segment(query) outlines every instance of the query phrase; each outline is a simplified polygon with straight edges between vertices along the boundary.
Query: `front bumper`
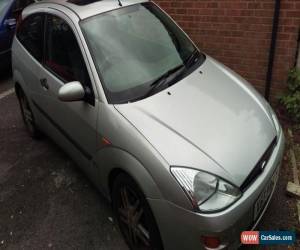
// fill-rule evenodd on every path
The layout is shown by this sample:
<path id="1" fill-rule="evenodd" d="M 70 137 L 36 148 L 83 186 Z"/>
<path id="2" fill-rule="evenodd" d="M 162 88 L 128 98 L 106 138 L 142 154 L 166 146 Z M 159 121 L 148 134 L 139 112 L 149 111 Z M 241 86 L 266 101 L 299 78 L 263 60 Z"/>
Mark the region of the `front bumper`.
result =
<path id="1" fill-rule="evenodd" d="M 263 210 L 256 220 L 254 220 L 254 205 L 259 196 L 263 191 L 270 181 L 275 171 L 280 167 L 284 151 L 285 140 L 283 132 L 281 131 L 277 144 L 273 152 L 264 171 L 251 185 L 243 194 L 241 198 L 229 208 L 221 212 L 212 214 L 202 214 L 187 210 L 167 201 L 163 200 L 148 199 L 150 205 L 152 209 L 159 227 L 165 250 L 174 250 L 178 249 L 193 250 L 205 249 L 201 240 L 201 236 L 216 236 L 221 239 L 222 245 L 218 249 L 237 249 L 240 245 L 240 235 L 242 231 L 250 230 L 256 227 L 266 210 L 274 192 L 276 185 L 275 185 L 269 198 Z"/>

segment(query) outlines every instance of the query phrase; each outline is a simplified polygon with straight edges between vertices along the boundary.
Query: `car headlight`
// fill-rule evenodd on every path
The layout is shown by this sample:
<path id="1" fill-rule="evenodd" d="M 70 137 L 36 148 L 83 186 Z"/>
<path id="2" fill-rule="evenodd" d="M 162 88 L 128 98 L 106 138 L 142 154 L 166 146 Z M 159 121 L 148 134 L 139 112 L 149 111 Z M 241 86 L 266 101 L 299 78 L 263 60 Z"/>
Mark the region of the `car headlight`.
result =
<path id="1" fill-rule="evenodd" d="M 201 171 L 195 169 L 180 167 L 171 167 L 171 172 L 190 199 L 195 209 L 208 213 L 215 212 L 222 210 L 228 207 L 235 202 L 240 198 L 242 194 L 240 190 L 236 187 L 228 182 L 214 175 Z"/>

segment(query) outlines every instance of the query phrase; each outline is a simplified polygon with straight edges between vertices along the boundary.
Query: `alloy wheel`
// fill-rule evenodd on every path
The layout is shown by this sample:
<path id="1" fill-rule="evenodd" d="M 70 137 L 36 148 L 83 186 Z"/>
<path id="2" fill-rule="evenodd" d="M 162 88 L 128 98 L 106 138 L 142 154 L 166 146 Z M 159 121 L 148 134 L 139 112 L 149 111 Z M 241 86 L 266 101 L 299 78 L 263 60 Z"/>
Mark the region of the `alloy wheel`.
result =
<path id="1" fill-rule="evenodd" d="M 118 215 L 120 223 L 120 227 L 128 243 L 132 249 L 151 249 L 150 235 L 147 224 L 145 216 L 143 204 L 141 200 L 137 194 L 131 188 L 127 186 L 120 187 L 119 198 Z"/>
<path id="2" fill-rule="evenodd" d="M 20 100 L 20 104 L 22 116 L 26 127 L 31 135 L 35 133 L 34 120 L 33 115 L 31 110 L 27 99 L 24 94 L 22 94 L 19 99 Z"/>

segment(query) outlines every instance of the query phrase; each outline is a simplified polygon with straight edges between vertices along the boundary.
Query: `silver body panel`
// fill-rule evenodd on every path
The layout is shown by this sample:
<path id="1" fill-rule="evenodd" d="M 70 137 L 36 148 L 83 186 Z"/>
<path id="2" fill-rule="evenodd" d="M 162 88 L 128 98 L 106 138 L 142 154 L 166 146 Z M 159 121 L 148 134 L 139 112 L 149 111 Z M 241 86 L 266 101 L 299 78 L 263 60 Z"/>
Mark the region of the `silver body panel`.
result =
<path id="1" fill-rule="evenodd" d="M 262 97 L 242 78 L 227 68 L 208 56 L 204 64 L 188 76 L 173 86 L 142 101 L 119 105 L 108 104 L 91 55 L 79 25 L 80 20 L 99 13 L 119 8 L 116 0 L 106 0 L 86 6 L 78 6 L 62 1 L 55 0 L 40 2 L 24 10 L 23 19 L 34 13 L 50 13 L 63 18 L 73 30 L 85 61 L 92 84 L 96 102 L 92 106 L 84 101 L 65 103 L 58 100 L 58 92 L 63 83 L 31 56 L 15 37 L 13 45 L 12 56 L 14 81 L 20 85 L 29 99 L 38 126 L 66 151 L 106 197 L 110 200 L 110 188 L 109 184 L 111 173 L 122 170 L 132 176 L 145 194 L 154 213 L 166 250 L 183 249 L 204 249 L 200 242 L 200 235 L 219 235 L 223 240 L 224 246 L 229 245 L 232 250 L 238 246 L 238 232 L 248 229 L 259 221 L 253 221 L 253 206 L 257 198 L 269 181 L 276 168 L 280 165 L 284 148 L 284 136 L 281 130 L 276 131 L 268 106 Z M 223 178 L 238 186 L 242 184 L 275 137 L 279 138 L 277 144 L 264 172 L 255 180 L 238 201 L 224 211 L 211 214 L 203 214 L 194 212 L 190 201 L 170 172 L 171 165 L 191 167 L 210 172 Z M 50 90 L 44 90 L 40 84 L 40 78 L 47 78 Z M 123 2 L 125 6 L 143 1 L 128 0 Z M 103 143 L 103 136 L 112 143 L 108 146 Z"/>
<path id="2" fill-rule="evenodd" d="M 120 7 L 117 0 L 104 0 L 90 4 L 82 6 L 73 4 L 69 2 L 65 1 L 57 0 L 53 0 L 47 1 L 49 0 L 45 0 L 40 3 L 42 4 L 48 4 L 55 3 L 56 5 L 60 4 L 72 10 L 76 13 L 80 19 L 85 19 L 92 16 L 97 15 L 97 14 L 106 12 L 120 8 Z M 124 7 L 129 6 L 134 4 L 146 2 L 145 0 L 132 0 L 128 1 L 122 1 L 122 6 Z"/>
<path id="3" fill-rule="evenodd" d="M 204 64 L 190 75 L 170 88 L 144 100 L 131 104 L 115 106 L 152 144 L 164 157 L 170 165 L 181 166 L 190 166 L 211 172 L 218 171 L 219 175 L 225 177 L 236 185 L 240 186 L 275 137 L 276 133 L 273 122 L 268 116 L 267 108 L 254 89 L 249 86 L 245 81 L 219 63 L 208 57 Z M 203 157 L 211 159 L 214 163 L 213 167 L 219 166 L 220 170 L 210 169 L 210 164 L 205 164 Z M 240 149 L 236 158 L 237 148 Z M 189 145 L 182 147 L 183 143 Z M 203 156 L 198 154 L 202 152 Z M 200 69 L 203 73 L 199 73 Z"/>
<path id="4" fill-rule="evenodd" d="M 157 200 L 149 199 L 150 204 L 158 217 L 161 233 L 164 234 L 163 238 L 166 249 L 192 249 L 190 250 L 202 249 L 199 245 L 199 235 L 207 235 L 218 236 L 224 241 L 224 249 L 227 245 L 230 247 L 225 249 L 237 249 L 240 245 L 240 234 L 242 231 L 253 230 L 257 225 L 264 214 L 276 188 L 274 187 L 266 205 L 258 218 L 254 220 L 253 215 L 254 204 L 269 182 L 276 169 L 280 168 L 282 157 L 283 157 L 285 140 L 282 132 L 277 145 L 264 173 L 258 177 L 251 187 L 243 194 L 242 198 L 226 210 L 219 213 L 207 214 L 201 214 L 189 211 L 182 208 L 173 203 L 163 200 Z"/>

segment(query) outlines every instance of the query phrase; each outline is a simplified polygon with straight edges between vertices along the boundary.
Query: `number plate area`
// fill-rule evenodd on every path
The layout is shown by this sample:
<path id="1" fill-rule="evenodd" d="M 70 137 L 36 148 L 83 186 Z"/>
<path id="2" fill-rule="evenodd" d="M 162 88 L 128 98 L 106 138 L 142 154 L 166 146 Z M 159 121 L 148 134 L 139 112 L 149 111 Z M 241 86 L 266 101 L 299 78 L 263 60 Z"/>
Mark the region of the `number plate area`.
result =
<path id="1" fill-rule="evenodd" d="M 260 195 L 256 202 L 254 206 L 254 221 L 256 221 L 259 216 L 264 208 L 271 194 L 273 189 L 277 182 L 279 174 L 279 167 L 278 167 L 272 177 L 270 182 L 267 185 L 263 191 Z"/>

